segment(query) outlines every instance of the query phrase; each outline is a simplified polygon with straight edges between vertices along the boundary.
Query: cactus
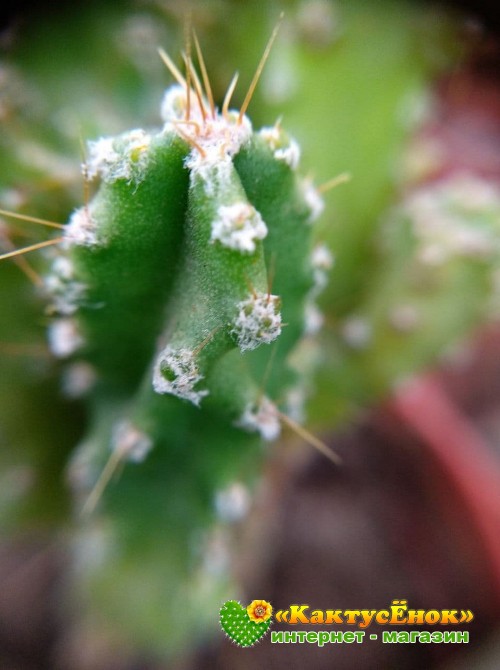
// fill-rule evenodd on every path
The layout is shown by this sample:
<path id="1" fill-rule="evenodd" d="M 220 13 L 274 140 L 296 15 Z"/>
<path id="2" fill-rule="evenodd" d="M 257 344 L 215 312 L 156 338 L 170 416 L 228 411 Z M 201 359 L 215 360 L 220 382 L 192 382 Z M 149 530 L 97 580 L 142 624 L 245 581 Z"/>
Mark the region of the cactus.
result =
<path id="1" fill-rule="evenodd" d="M 83 170 L 86 182 L 100 181 L 94 195 L 74 212 L 58 237 L 35 246 L 51 247 L 51 261 L 43 283 L 52 317 L 47 336 L 52 353 L 65 362 L 69 393 L 85 396 L 90 426 L 71 460 L 69 475 L 77 514 L 84 511 L 84 520 L 75 545 L 75 578 L 89 604 L 93 624 L 109 617 L 142 644 L 173 650 L 191 635 L 217 623 L 211 609 L 221 598 L 230 596 L 224 518 L 233 514 L 235 496 L 245 499 L 262 453 L 261 443 L 278 438 L 282 423 L 295 426 L 308 388 L 311 365 L 299 349 L 310 341 L 320 322 L 315 300 L 325 284 L 332 257 L 324 244 L 312 248 L 311 225 L 322 209 L 321 197 L 310 180 L 298 177 L 299 146 L 278 123 L 255 132 L 245 113 L 276 34 L 276 28 L 239 112 L 229 108 L 236 78 L 232 81 L 220 111 L 216 108 L 199 45 L 196 41 L 201 78 L 187 57 L 185 79 L 163 51 L 162 57 L 178 81 L 166 91 L 160 108 L 164 126 L 152 132 L 139 129 L 89 142 Z M 136 584 L 141 586 L 141 602 L 130 602 Z"/>
<path id="2" fill-rule="evenodd" d="M 441 266 L 425 270 L 408 208 L 391 215 L 392 230 L 387 231 L 383 211 L 395 197 L 393 158 L 413 128 L 405 112 L 421 100 L 429 75 L 438 69 L 425 54 L 425 40 L 415 38 L 417 8 L 394 11 L 393 4 L 359 2 L 290 4 L 284 33 L 263 76 L 270 75 L 253 99 L 253 117 L 263 123 L 281 112 L 306 149 L 304 160 L 322 180 L 336 171 L 351 170 L 354 181 L 336 197 L 336 213 L 324 216 L 322 230 L 309 226 L 324 206 L 317 188 L 297 175 L 298 147 L 279 124 L 255 132 L 246 116 L 249 96 L 238 111 L 229 110 L 232 85 L 220 111 L 215 108 L 202 61 L 199 78 L 189 63 L 184 78 L 164 55 L 178 82 L 165 93 L 161 109 L 164 126 L 156 131 L 137 129 L 88 143 L 85 165 L 86 190 L 96 193 L 73 212 L 59 242 L 48 240 L 44 256 L 33 261 L 37 270 L 49 259 L 43 287 L 50 306 L 49 343 L 61 363 L 9 360 L 0 377 L 2 435 L 8 438 L 0 456 L 5 470 L 19 485 L 8 511 L 25 502 L 29 520 L 66 512 L 60 473 L 70 445 L 80 441 L 67 472 L 75 511 L 74 578 L 90 627 L 102 634 L 107 620 L 126 633 L 131 645 L 174 652 L 216 624 L 220 603 L 239 594 L 231 575 L 229 524 L 246 512 L 268 441 L 277 437 L 282 425 L 304 420 L 303 401 L 315 387 L 321 389 L 307 415 L 329 429 L 354 406 L 364 405 L 425 364 L 485 316 L 484 305 L 497 258 L 447 257 Z M 79 107 L 84 137 L 121 131 L 132 118 L 149 119 L 158 71 L 132 67 L 138 44 L 123 53 L 123 17 L 93 11 L 83 39 L 90 52 L 78 51 L 78 64 L 66 46 L 84 34 L 81 20 L 59 26 L 58 52 L 48 48 L 48 31 L 30 37 L 21 69 L 13 71 L 13 90 L 20 93 L 20 72 L 58 114 L 48 124 L 43 109 L 20 102 L 8 115 L 3 143 L 2 204 L 56 219 L 81 196 L 67 157 Z M 250 6 L 226 3 L 232 21 L 222 14 L 204 31 L 215 73 L 214 98 L 222 99 L 220 81 L 227 81 L 227 60 L 249 61 L 270 17 Z M 43 324 L 31 288 L 15 281 L 15 269 L 1 263 L 7 300 L 2 305 L 9 324 L 1 339 L 39 344 Z M 318 43 L 318 22 L 305 34 L 304 7 L 312 4 L 341 23 Z M 87 422 L 55 392 L 59 369 L 67 396 L 83 396 Z M 338 256 L 330 285 L 322 298 L 332 259 L 325 239 Z M 22 487 L 24 474 L 40 483 L 34 497 Z M 314 334 L 323 320 L 316 301 L 324 307 L 328 326 L 318 342 Z M 472 287 L 465 310 L 455 286 Z M 284 69 L 290 86 L 270 93 Z M 39 187 L 39 197 L 17 186 L 24 181 Z M 222 29 L 228 37 L 223 60 L 219 55 Z M 415 272 L 434 281 L 415 286 Z M 321 368 L 312 385 L 311 374 L 319 359 Z M 474 226 L 470 211 L 459 215 Z M 441 305 L 451 305 L 447 319 Z"/>
<path id="3" fill-rule="evenodd" d="M 492 180 L 471 171 L 455 170 L 433 182 L 415 184 L 381 219 L 376 241 L 380 270 L 363 302 L 335 324 L 334 332 L 322 344 L 327 362 L 315 379 L 331 402 L 337 394 L 335 405 L 339 414 L 352 412 L 353 407 L 396 390 L 438 356 L 445 362 L 460 360 L 466 340 L 480 324 L 499 321 L 498 276 L 499 272 L 498 235 L 500 223 L 500 189 Z"/>

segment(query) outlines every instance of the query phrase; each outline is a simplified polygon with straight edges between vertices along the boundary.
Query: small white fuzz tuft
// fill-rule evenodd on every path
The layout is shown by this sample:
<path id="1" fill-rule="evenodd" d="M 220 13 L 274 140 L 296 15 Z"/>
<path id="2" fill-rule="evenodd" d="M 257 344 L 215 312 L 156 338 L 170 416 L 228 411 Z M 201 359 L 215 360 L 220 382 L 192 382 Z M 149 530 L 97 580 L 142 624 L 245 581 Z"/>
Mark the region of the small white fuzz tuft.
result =
<path id="1" fill-rule="evenodd" d="M 259 403 L 249 403 L 246 408 L 241 418 L 237 421 L 235 425 L 251 432 L 259 432 L 263 439 L 270 441 L 277 439 L 280 435 L 281 429 L 278 412 L 275 406 L 267 397 L 263 396 Z"/>
<path id="2" fill-rule="evenodd" d="M 314 335 L 320 331 L 324 323 L 324 315 L 314 301 L 309 301 L 305 303 L 304 316 L 304 333 L 307 335 Z"/>
<path id="3" fill-rule="evenodd" d="M 315 284 L 314 291 L 315 297 L 325 288 L 328 282 L 328 272 L 332 269 L 334 262 L 333 256 L 328 248 L 325 244 L 318 244 L 313 250 L 311 254 L 311 264 L 313 268 L 313 275 Z"/>
<path id="4" fill-rule="evenodd" d="M 217 197 L 218 193 L 225 191 L 231 182 L 231 174 L 234 169 L 231 157 L 227 155 L 221 155 L 218 159 L 216 153 L 205 156 L 194 150 L 187 157 L 184 164 L 190 171 L 190 177 L 192 182 L 198 178 L 202 181 L 205 193 L 209 197 Z"/>
<path id="5" fill-rule="evenodd" d="M 310 257 L 310 262 L 313 272 L 314 285 L 309 292 L 304 307 L 304 331 L 305 335 L 314 335 L 321 329 L 324 323 L 324 317 L 316 302 L 316 299 L 328 284 L 328 271 L 333 267 L 333 257 L 328 247 L 324 244 L 318 244 L 313 250 Z"/>
<path id="6" fill-rule="evenodd" d="M 122 458 L 138 463 L 143 461 L 151 450 L 153 446 L 153 442 L 151 438 L 127 420 L 123 420 L 115 425 L 113 429 L 111 447 L 113 451 L 118 451 Z"/>
<path id="7" fill-rule="evenodd" d="M 325 206 L 325 202 L 317 188 L 314 185 L 311 179 L 307 178 L 301 181 L 301 190 L 305 203 L 308 208 L 310 213 L 307 221 L 310 225 L 315 222 L 323 213 Z"/>
<path id="8" fill-rule="evenodd" d="M 272 150 L 276 159 L 285 163 L 294 171 L 298 166 L 300 159 L 300 148 L 297 142 L 293 139 L 289 138 L 287 134 L 278 125 L 271 127 L 265 127 L 260 130 L 258 134 L 262 137 Z"/>
<path id="9" fill-rule="evenodd" d="M 313 250 L 311 256 L 311 263 L 315 269 L 330 270 L 333 266 L 333 262 L 334 262 L 332 254 L 328 247 L 324 244 L 318 244 Z"/>
<path id="10" fill-rule="evenodd" d="M 199 132 L 193 135 L 192 139 L 200 148 L 194 147 L 185 161 L 185 165 L 191 172 L 191 179 L 193 180 L 199 177 L 203 180 L 207 195 L 212 195 L 219 189 L 229 182 L 232 166 L 232 158 L 249 139 L 252 131 L 251 122 L 244 116 L 241 124 L 239 126 L 233 113 L 232 114 L 225 118 L 218 114 L 215 120 L 207 120 L 204 124 L 199 126 Z M 189 126 L 181 126 L 185 137 L 191 137 L 188 133 Z"/>
<path id="11" fill-rule="evenodd" d="M 217 211 L 217 217 L 212 223 L 211 242 L 219 241 L 225 247 L 247 253 L 251 253 L 255 252 L 256 246 L 256 241 L 264 239 L 268 232 L 267 227 L 259 213 L 253 206 L 248 203 L 242 202 L 237 202 L 229 206 L 221 205 Z"/>
<path id="12" fill-rule="evenodd" d="M 74 211 L 71 216 L 68 223 L 64 228 L 64 240 L 66 248 L 71 245 L 84 246 L 92 247 L 98 244 L 96 233 L 97 225 L 90 213 L 89 208 L 85 206 Z"/>
<path id="13" fill-rule="evenodd" d="M 64 315 L 69 315 L 76 312 L 86 292 L 87 286 L 81 282 L 76 281 L 74 277 L 74 267 L 70 258 L 63 256 L 57 256 L 52 265 L 50 274 L 46 276 L 44 283 L 45 289 L 53 300 L 52 307 L 55 312 Z"/>
<path id="14" fill-rule="evenodd" d="M 84 173 L 90 180 L 100 175 L 105 181 L 111 172 L 120 162 L 120 156 L 114 147 L 114 143 L 115 139 L 111 137 L 103 137 L 97 140 L 87 142 L 87 148 L 88 154 L 86 162 L 84 166 Z"/>
<path id="15" fill-rule="evenodd" d="M 103 181 L 110 183 L 121 179 L 129 182 L 138 183 L 143 180 L 149 157 L 148 151 L 152 137 L 142 129 L 135 129 L 116 138 L 105 137 L 88 143 L 88 156 L 84 171 L 87 177 L 92 179 L 99 175 Z"/>
<path id="16" fill-rule="evenodd" d="M 74 280 L 74 267 L 73 263 L 71 259 L 65 256 L 57 256 L 52 265 L 52 274 L 62 281 L 68 282 Z"/>
<path id="17" fill-rule="evenodd" d="M 202 398 L 208 395 L 208 390 L 194 390 L 195 385 L 204 378 L 199 372 L 193 352 L 186 348 L 177 349 L 167 346 L 159 355 L 156 361 L 153 376 L 153 389 L 160 394 L 171 394 L 190 401 L 198 407 Z"/>
<path id="18" fill-rule="evenodd" d="M 160 107 L 160 115 L 165 124 L 171 124 L 172 122 L 183 121 L 186 116 L 186 108 L 187 102 L 185 88 L 179 84 L 173 84 L 166 89 L 163 96 Z M 194 96 L 191 101 L 192 111 L 195 107 L 199 115 L 201 114 L 196 97 Z"/>
<path id="19" fill-rule="evenodd" d="M 291 139 L 290 144 L 286 147 L 277 150 L 273 153 L 276 159 L 284 162 L 293 170 L 297 169 L 300 159 L 300 148 L 298 144 L 295 140 Z"/>
<path id="20" fill-rule="evenodd" d="M 175 84 L 166 89 L 161 103 L 160 112 L 161 118 L 167 125 L 173 122 L 184 121 L 186 117 L 187 106 L 186 89 L 179 84 Z M 190 101 L 191 108 L 189 113 L 194 115 L 197 119 L 201 118 L 201 112 L 197 98 L 194 94 Z"/>
<path id="21" fill-rule="evenodd" d="M 59 358 L 65 358 L 70 356 L 85 343 L 79 331 L 76 319 L 65 317 L 54 321 L 50 326 L 48 332 L 49 346 L 53 354 Z"/>
<path id="22" fill-rule="evenodd" d="M 279 311 L 280 303 L 279 296 L 260 293 L 255 293 L 245 300 L 238 303 L 237 307 L 239 311 L 234 323 L 231 333 L 237 337 L 239 347 L 242 352 L 254 349 L 263 343 L 269 344 L 281 334 L 281 315 Z"/>

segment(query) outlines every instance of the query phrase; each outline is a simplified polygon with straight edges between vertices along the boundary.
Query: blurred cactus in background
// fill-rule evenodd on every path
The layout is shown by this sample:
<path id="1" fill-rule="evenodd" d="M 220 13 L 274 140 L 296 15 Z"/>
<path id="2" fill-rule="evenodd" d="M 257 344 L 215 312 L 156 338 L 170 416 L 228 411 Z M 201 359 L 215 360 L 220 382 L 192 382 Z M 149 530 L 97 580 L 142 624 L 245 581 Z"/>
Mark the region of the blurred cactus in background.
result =
<path id="1" fill-rule="evenodd" d="M 481 324 L 498 317 L 500 296 L 500 190 L 487 175 L 444 168 L 438 144 L 412 141 L 433 120 L 438 105 L 429 85 L 464 56 L 456 25 L 444 12 L 403 2 L 305 0 L 282 3 L 194 2 L 189 15 L 203 48 L 204 63 L 195 40 L 179 70 L 161 53 L 178 82 L 163 91 L 172 78 L 157 52 L 161 46 L 174 58 L 186 45 L 184 18 L 171 2 L 87 4 L 43 18 L 42 14 L 5 34 L 6 51 L 0 66 L 0 149 L 0 244 L 3 255 L 39 241 L 47 246 L 32 254 L 7 257 L 0 264 L 2 295 L 0 342 L 0 523 L 5 534 L 40 528 L 67 541 L 73 553 L 71 600 L 83 604 L 80 625 L 127 640 L 128 646 L 173 655 L 215 629 L 220 601 L 237 596 L 231 528 L 247 515 L 269 445 L 288 426 L 323 450 L 323 444 L 304 429 L 327 432 L 445 354 Z M 283 8 L 286 13 L 255 92 L 251 77 Z M 48 228 L 7 213 L 66 223 L 54 239 Z M 236 65 L 246 85 L 227 89 Z M 337 177 L 347 173 L 352 179 L 327 193 Z"/>

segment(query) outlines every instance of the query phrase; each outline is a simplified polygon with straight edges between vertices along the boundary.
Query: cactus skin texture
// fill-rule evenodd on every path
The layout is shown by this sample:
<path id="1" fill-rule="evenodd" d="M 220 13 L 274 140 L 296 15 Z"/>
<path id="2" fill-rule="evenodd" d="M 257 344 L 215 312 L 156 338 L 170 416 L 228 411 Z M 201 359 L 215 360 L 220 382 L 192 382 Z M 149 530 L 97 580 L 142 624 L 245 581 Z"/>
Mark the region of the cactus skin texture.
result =
<path id="1" fill-rule="evenodd" d="M 222 599 L 234 594 L 228 562 L 227 522 L 242 514 L 241 495 L 257 476 L 263 440 L 273 440 L 280 434 L 280 418 L 290 411 L 286 400 L 304 396 L 311 371 L 300 365 L 299 345 L 311 340 L 310 312 L 331 260 L 325 247 L 313 253 L 310 224 L 322 208 L 317 190 L 296 174 L 300 150 L 279 125 L 254 132 L 247 117 L 224 106 L 220 114 L 208 98 L 181 84 L 167 89 L 162 105 L 163 128 L 153 134 L 139 130 L 89 143 L 84 172 L 88 179 L 100 179 L 94 198 L 73 213 L 56 250 L 46 282 L 54 314 L 48 337 L 53 353 L 66 360 L 75 392 L 86 396 L 91 428 L 78 448 L 68 471 L 78 510 L 87 510 L 75 546 L 75 580 L 88 604 L 89 622 L 110 620 L 138 644 L 171 652 L 218 621 L 214 614 Z"/>

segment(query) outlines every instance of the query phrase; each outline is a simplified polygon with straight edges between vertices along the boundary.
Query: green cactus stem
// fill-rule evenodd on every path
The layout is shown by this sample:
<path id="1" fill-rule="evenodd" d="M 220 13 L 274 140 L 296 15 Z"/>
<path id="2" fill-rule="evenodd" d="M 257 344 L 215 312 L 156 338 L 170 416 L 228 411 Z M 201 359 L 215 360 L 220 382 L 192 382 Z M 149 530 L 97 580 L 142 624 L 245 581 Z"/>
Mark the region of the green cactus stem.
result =
<path id="1" fill-rule="evenodd" d="M 234 79 L 220 111 L 215 106 L 199 48 L 203 87 L 189 59 L 184 79 L 165 53 L 161 54 L 178 81 L 166 91 L 161 107 L 163 127 L 152 132 L 140 129 L 90 142 L 83 170 L 86 180 L 99 182 L 94 196 L 71 216 L 60 243 L 54 245 L 45 287 L 53 317 L 48 331 L 51 351 L 66 362 L 72 394 L 85 396 L 91 424 L 68 467 L 77 512 L 87 512 L 76 542 L 75 581 L 81 588 L 94 622 L 108 617 L 138 642 L 172 650 L 194 632 L 217 624 L 209 609 L 205 615 L 199 601 L 211 605 L 230 595 L 225 524 L 238 504 L 223 492 L 245 491 L 258 472 L 263 442 L 278 438 L 282 423 L 294 427 L 310 385 L 310 356 L 300 354 L 322 322 L 314 301 L 326 282 L 332 259 L 326 246 L 312 247 L 311 224 L 323 209 L 319 192 L 297 173 L 300 147 L 278 124 L 255 131 L 245 113 L 272 42 L 274 32 L 240 112 L 229 109 Z M 173 601 L 184 604 L 182 621 L 165 604 Z M 132 594 L 139 583 L 144 590 L 140 607 Z M 220 498 L 231 500 L 221 513 Z M 120 477 L 112 477 L 121 464 Z"/>

